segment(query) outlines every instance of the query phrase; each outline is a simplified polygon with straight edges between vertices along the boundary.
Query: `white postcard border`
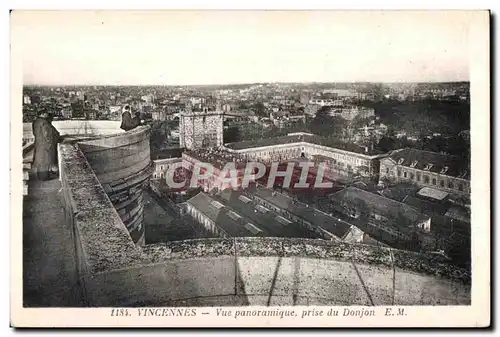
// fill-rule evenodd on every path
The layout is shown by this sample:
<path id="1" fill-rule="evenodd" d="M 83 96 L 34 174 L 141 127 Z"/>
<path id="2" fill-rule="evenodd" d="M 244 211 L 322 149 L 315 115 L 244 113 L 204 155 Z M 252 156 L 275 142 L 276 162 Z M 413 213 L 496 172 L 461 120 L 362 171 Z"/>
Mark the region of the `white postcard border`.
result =
<path id="1" fill-rule="evenodd" d="M 238 319 L 216 316 L 216 308 L 197 308 L 198 315 L 191 317 L 111 317 L 109 308 L 36 309 L 22 307 L 22 196 L 21 145 L 22 125 L 20 115 L 22 103 L 22 67 L 15 55 L 22 52 L 16 42 L 16 26 L 11 27 L 11 167 L 11 211 L 10 232 L 11 254 L 11 325 L 18 327 L 90 326 L 129 327 L 234 327 L 238 326 L 253 327 L 270 326 L 299 327 L 387 327 L 464 327 L 489 325 L 490 321 L 490 131 L 490 98 L 489 13 L 484 11 L 470 12 L 471 27 L 470 34 L 471 129 L 472 169 L 471 183 L 472 203 L 472 301 L 470 306 L 400 306 L 392 308 L 393 312 L 397 312 L 399 308 L 404 308 L 405 315 L 385 316 L 387 307 L 362 307 L 368 310 L 373 309 L 377 311 L 377 316 L 366 316 L 362 318 L 345 316 L 336 317 L 320 316 L 301 319 L 295 318 L 277 318 L 249 317 Z M 299 314 L 304 309 L 309 310 L 314 309 L 327 311 L 331 307 L 313 307 L 282 307 L 280 308 L 294 310 Z M 245 310 L 270 309 L 259 307 L 245 307 Z M 223 308 L 227 310 L 236 310 L 236 308 Z M 203 316 L 202 311 L 211 313 Z M 345 307 L 337 307 L 341 312 Z M 67 15 L 79 15 L 75 12 Z"/>

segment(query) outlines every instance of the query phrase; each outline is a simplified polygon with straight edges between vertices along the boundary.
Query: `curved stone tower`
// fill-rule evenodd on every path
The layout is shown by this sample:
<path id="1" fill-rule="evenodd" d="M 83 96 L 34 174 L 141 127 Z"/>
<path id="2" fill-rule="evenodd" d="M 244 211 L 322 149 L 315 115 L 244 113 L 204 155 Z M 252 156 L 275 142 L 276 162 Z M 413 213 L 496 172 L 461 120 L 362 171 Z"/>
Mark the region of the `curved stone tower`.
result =
<path id="1" fill-rule="evenodd" d="M 105 136 L 95 139 L 78 142 L 79 146 L 118 213 L 121 219 L 128 230 L 134 243 L 141 245 L 145 245 L 145 232 L 143 224 L 143 189 L 153 171 L 149 144 L 150 126 L 141 126 L 127 132 Z"/>

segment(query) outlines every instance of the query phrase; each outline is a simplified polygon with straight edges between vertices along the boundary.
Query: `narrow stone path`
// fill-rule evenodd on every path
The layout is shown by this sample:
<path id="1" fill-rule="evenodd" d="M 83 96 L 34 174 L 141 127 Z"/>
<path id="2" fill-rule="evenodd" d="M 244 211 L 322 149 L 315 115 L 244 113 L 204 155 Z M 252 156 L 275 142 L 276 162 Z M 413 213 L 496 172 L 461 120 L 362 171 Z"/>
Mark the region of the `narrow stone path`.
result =
<path id="1" fill-rule="evenodd" d="M 82 306 L 83 302 L 77 276 L 76 260 L 73 236 L 70 224 L 66 222 L 62 197 L 60 190 L 61 185 L 58 179 L 42 182 L 30 177 L 29 186 L 29 194 L 24 197 L 23 206 L 23 303 L 25 307 L 57 307 Z"/>

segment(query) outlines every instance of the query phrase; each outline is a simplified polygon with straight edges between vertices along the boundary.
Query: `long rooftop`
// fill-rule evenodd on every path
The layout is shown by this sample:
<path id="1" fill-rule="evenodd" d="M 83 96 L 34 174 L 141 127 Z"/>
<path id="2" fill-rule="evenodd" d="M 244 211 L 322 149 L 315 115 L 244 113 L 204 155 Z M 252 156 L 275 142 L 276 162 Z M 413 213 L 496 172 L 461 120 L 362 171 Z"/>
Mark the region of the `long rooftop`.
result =
<path id="1" fill-rule="evenodd" d="M 246 149 L 264 147 L 278 145 L 290 144 L 304 142 L 333 148 L 349 152 L 370 156 L 383 154 L 384 153 L 376 149 L 362 147 L 352 143 L 346 143 L 338 141 L 337 139 L 321 137 L 321 136 L 303 133 L 303 134 L 290 135 L 266 139 L 262 139 L 250 141 L 245 141 L 225 144 L 226 147 L 235 150 L 242 150 Z"/>
<path id="2" fill-rule="evenodd" d="M 449 176 L 470 180 L 470 165 L 464 158 L 427 151 L 410 148 L 406 148 L 401 150 L 396 150 L 388 157 L 399 165 Z"/>
<path id="3" fill-rule="evenodd" d="M 258 204 L 253 200 L 252 196 L 240 190 L 236 191 L 230 189 L 226 189 L 217 195 L 218 199 L 225 203 L 240 213 L 246 216 L 256 223 L 259 227 L 263 228 L 270 236 L 277 237 L 288 237 L 317 238 L 316 234 L 304 228 L 295 222 L 284 218 L 272 210 L 268 209 L 259 208 Z"/>
<path id="4" fill-rule="evenodd" d="M 335 218 L 320 211 L 315 208 L 302 203 L 283 194 L 262 186 L 257 186 L 255 189 L 255 196 L 259 197 L 274 205 L 295 215 L 296 216 L 301 218 L 315 226 L 317 226 L 333 234 L 339 238 L 343 238 L 351 229 L 351 225 L 339 219 Z"/>
<path id="5" fill-rule="evenodd" d="M 268 233 L 258 227 L 248 218 L 240 214 L 208 195 L 202 192 L 201 192 L 186 202 L 190 204 L 200 212 L 206 216 L 227 233 L 231 237 L 262 236 L 266 236 Z"/>
<path id="6" fill-rule="evenodd" d="M 380 215 L 386 218 L 383 222 L 385 226 L 394 228 L 404 233 L 409 232 L 419 223 L 428 220 L 430 217 L 418 212 L 415 208 L 400 202 L 387 198 L 375 193 L 368 192 L 364 190 L 351 186 L 329 196 L 329 199 L 334 202 L 339 204 L 346 203 L 358 209 L 359 211 L 360 203 L 367 206 L 367 211 L 371 214 L 375 214 Z"/>

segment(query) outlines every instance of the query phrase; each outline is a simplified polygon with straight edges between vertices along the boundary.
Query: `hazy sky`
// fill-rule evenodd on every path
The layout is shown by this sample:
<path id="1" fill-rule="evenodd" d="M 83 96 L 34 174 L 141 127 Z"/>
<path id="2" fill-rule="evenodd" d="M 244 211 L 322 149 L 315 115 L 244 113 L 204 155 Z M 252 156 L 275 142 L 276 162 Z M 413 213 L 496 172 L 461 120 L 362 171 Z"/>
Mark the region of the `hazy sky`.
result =
<path id="1" fill-rule="evenodd" d="M 158 11 L 140 12 L 126 11 L 104 12 L 18 12 L 12 14 L 12 43 L 19 52 L 14 57 L 22 59 L 23 79 L 25 84 L 205 84 L 260 82 L 343 81 L 403 82 L 422 81 L 456 81 L 469 80 L 469 52 L 468 33 L 471 21 L 468 12 L 415 12 L 255 11 Z"/>

